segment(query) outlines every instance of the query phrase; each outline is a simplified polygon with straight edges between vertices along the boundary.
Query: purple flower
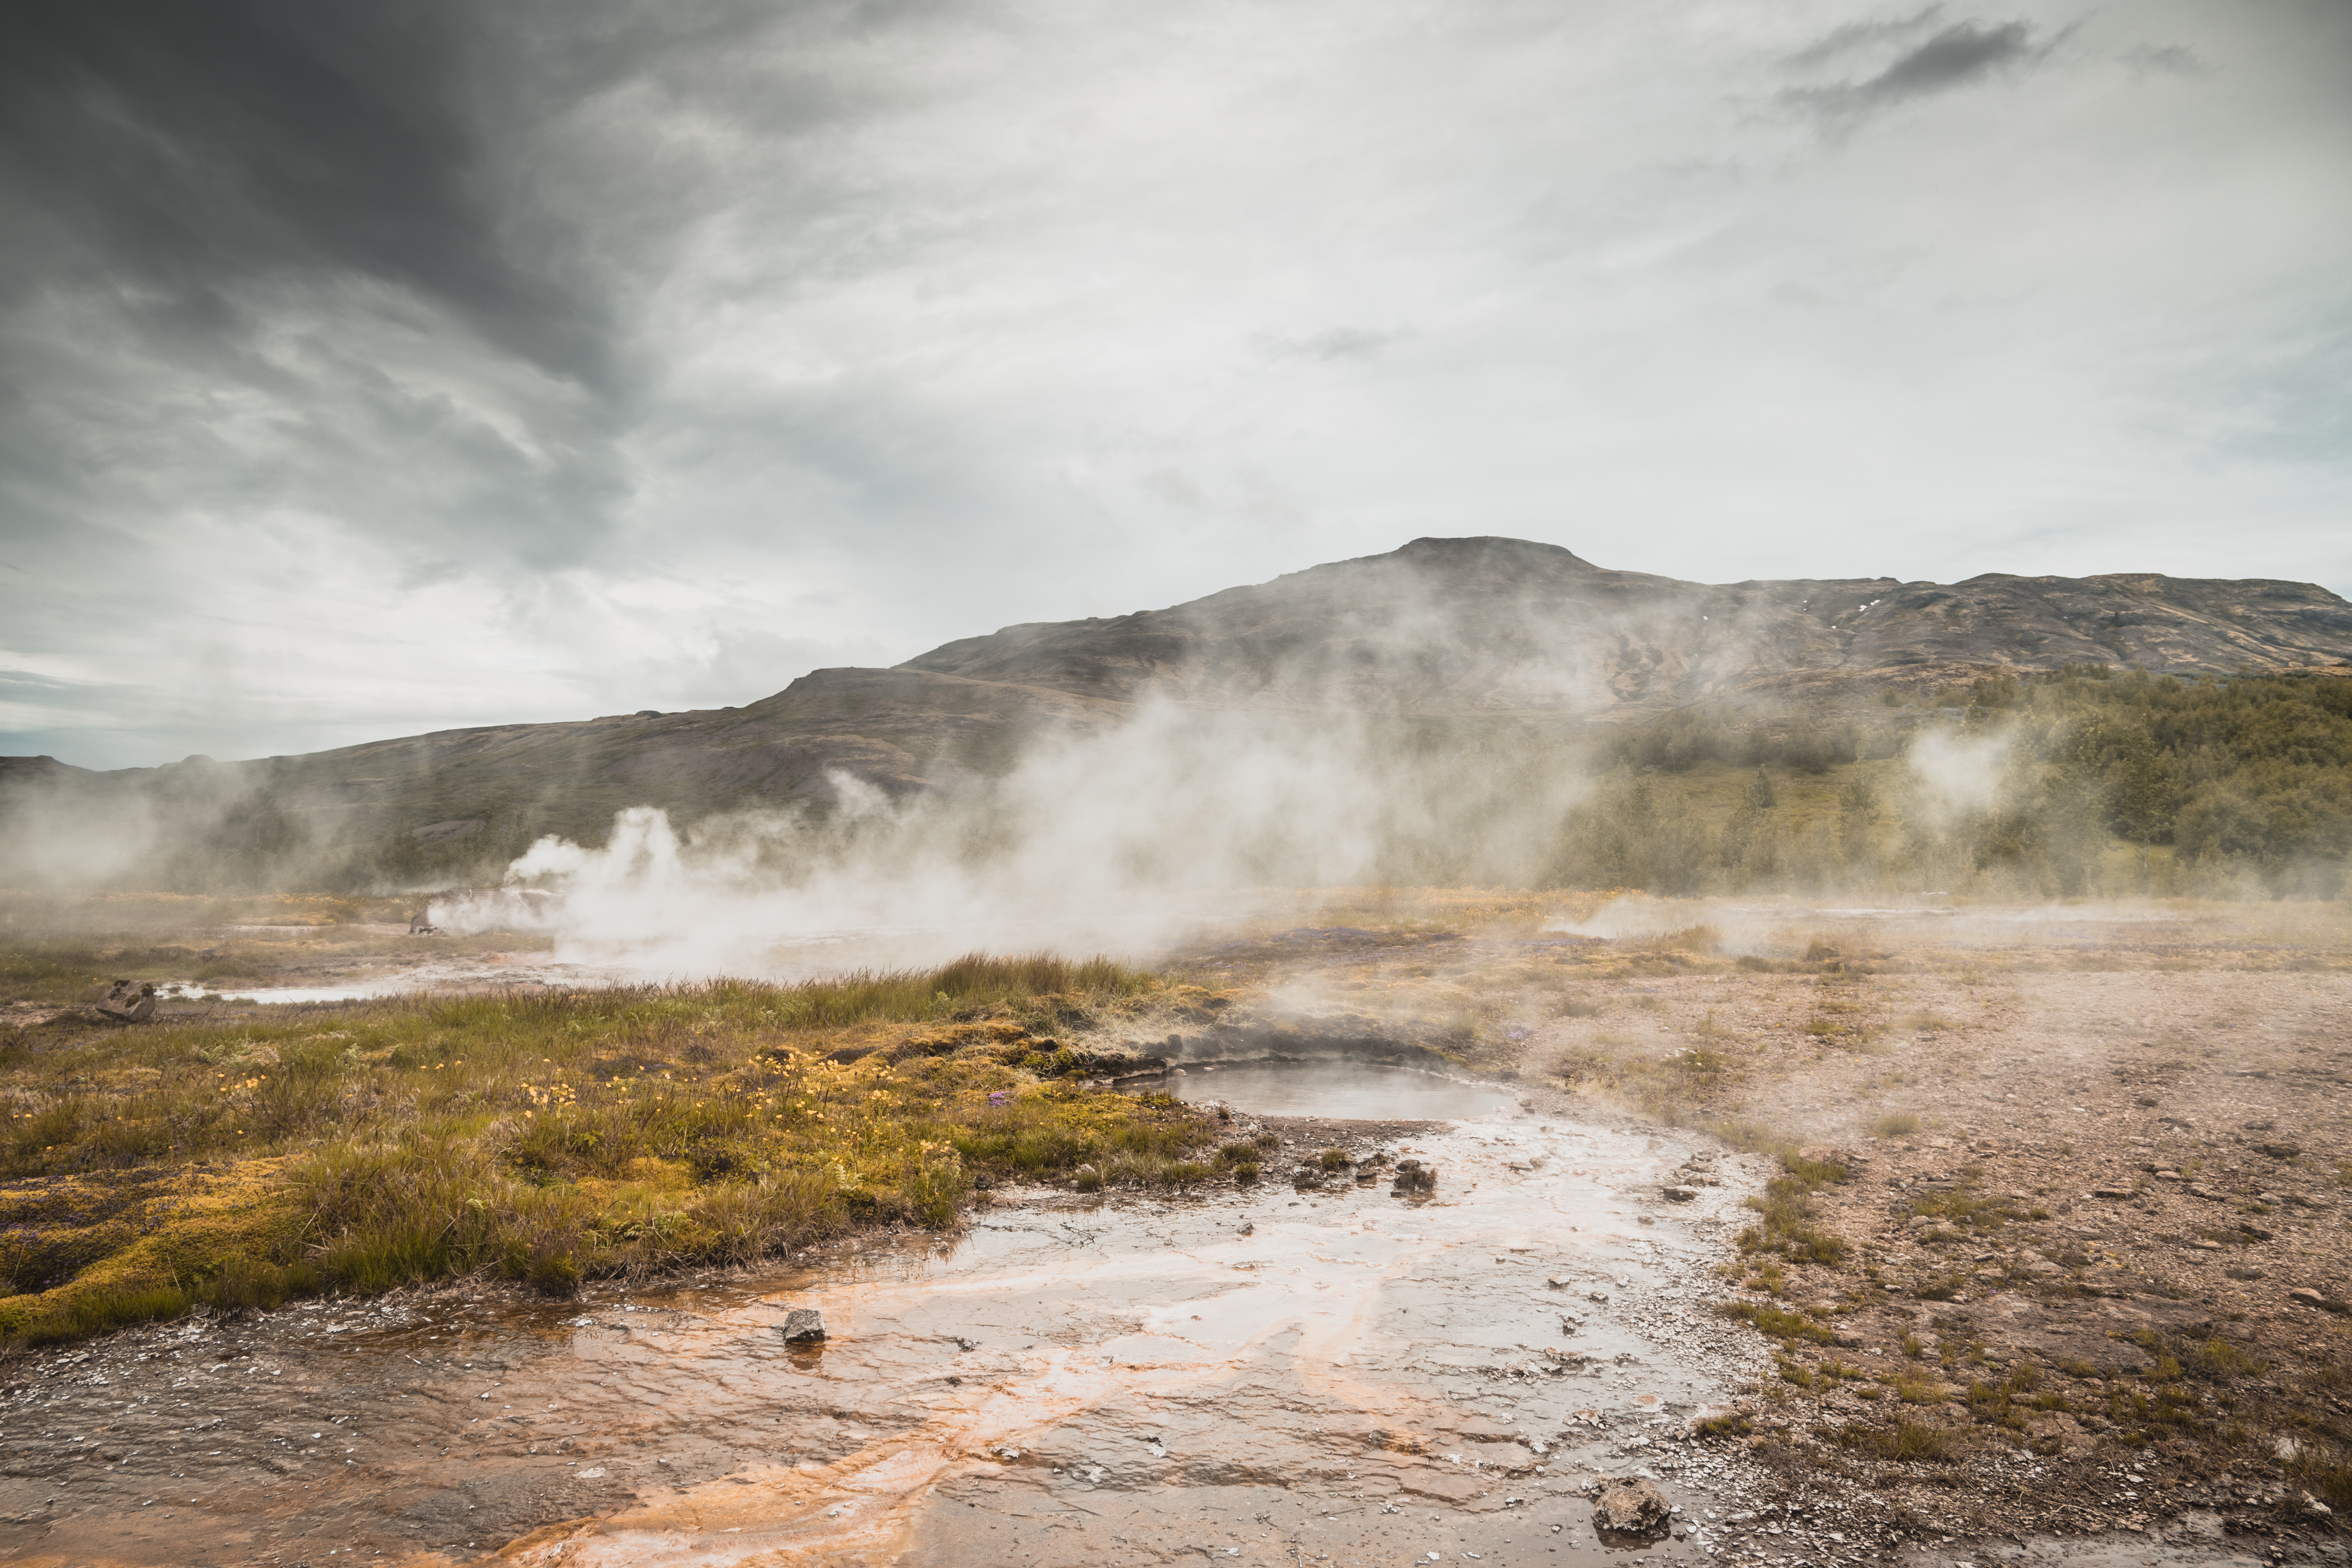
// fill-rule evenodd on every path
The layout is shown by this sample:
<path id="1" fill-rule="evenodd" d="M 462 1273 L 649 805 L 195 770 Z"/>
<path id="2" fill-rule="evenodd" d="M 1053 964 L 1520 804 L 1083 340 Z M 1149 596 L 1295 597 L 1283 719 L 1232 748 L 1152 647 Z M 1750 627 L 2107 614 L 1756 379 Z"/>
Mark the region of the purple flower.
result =
<path id="1" fill-rule="evenodd" d="M 999 1090 L 991 1092 L 988 1097 L 989 1104 L 992 1107 L 1001 1107 L 1008 1103 L 1012 1097 L 1011 1091 Z"/>

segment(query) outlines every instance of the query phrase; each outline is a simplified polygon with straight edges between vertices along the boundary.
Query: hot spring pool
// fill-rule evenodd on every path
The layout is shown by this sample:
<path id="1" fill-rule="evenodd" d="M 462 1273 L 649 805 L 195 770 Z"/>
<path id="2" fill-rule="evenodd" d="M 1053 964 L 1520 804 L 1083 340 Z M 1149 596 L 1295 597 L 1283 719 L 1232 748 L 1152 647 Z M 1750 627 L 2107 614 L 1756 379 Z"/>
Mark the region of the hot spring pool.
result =
<path id="1" fill-rule="evenodd" d="M 1167 1091 L 1186 1101 L 1217 1101 L 1251 1114 L 1360 1120 L 1474 1120 L 1502 1113 L 1516 1107 L 1516 1095 L 1501 1086 L 1468 1083 L 1414 1069 L 1365 1063 L 1265 1061 L 1210 1065 L 1197 1064 L 1171 1068 L 1163 1079 Z"/>

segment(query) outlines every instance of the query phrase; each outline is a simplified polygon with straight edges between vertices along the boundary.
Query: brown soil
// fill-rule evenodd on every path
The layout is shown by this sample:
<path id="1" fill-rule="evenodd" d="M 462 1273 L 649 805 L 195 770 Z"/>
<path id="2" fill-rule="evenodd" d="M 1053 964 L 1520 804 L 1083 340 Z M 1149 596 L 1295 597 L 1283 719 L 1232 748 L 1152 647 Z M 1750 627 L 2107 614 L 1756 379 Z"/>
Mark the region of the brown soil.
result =
<path id="1" fill-rule="evenodd" d="M 1787 1477 L 1790 1497 L 1864 1490 L 1887 1500 L 1915 1537 L 2147 1530 L 2188 1513 L 2284 1549 L 2342 1538 L 2352 1474 L 2352 962 L 2340 917 L 2325 906 L 2298 931 L 2273 911 L 2179 909 L 2059 922 L 1844 919 L 1690 906 L 1655 911 L 1656 939 L 1521 935 L 1473 942 L 1435 970 L 1383 954 L 1336 955 L 1318 970 L 1333 1001 L 1400 1019 L 1475 1007 L 1476 1037 L 1454 1043 L 1471 1065 L 1519 1076 L 1538 1112 L 1568 1115 L 1595 1100 L 1843 1166 L 1789 1194 L 1806 1213 L 1777 1227 L 1759 1216 L 1725 1284 L 1725 1309 L 1754 1317 L 1777 1342 L 1781 1372 L 1749 1390 L 1721 1439 L 1746 1443 Z"/>

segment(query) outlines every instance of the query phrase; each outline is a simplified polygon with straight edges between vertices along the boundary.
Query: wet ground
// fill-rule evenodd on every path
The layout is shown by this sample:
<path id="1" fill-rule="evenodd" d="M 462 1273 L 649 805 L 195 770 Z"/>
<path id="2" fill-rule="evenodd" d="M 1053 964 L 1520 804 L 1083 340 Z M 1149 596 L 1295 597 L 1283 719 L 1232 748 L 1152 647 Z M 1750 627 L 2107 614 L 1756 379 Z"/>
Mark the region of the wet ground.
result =
<path id="1" fill-rule="evenodd" d="M 1156 1085 L 1192 1103 L 1220 1103 L 1254 1115 L 1342 1119 L 1377 1119 L 1406 1112 L 1436 1120 L 1486 1117 L 1506 1112 L 1517 1104 L 1517 1094 L 1502 1086 L 1440 1076 L 1427 1071 L 1362 1062 L 1310 1065 L 1245 1061 L 1175 1068 Z"/>
<path id="2" fill-rule="evenodd" d="M 1345 1170 L 1308 1191 L 1277 1182 L 1174 1202 L 1097 1201 L 1045 1192 L 1002 1194 L 959 1237 L 874 1240 L 756 1277 L 549 1306 L 461 1293 L 310 1305 L 237 1323 L 203 1321 L 117 1337 L 22 1368 L 1 1425 L 0 1546 L 10 1562 L 147 1563 L 509 1561 L 539 1563 L 845 1562 L 1088 1563 L 1194 1561 L 1548 1563 L 1599 1553 L 1583 1488 L 1603 1473 L 1655 1474 L 1683 1510 L 1658 1558 L 1696 1560 L 1757 1483 L 1738 1451 L 1685 1441 L 1690 1417 L 1756 1372 L 1754 1343 L 1706 1308 L 1748 1178 L 1731 1160 L 1698 1204 L 1670 1206 L 1656 1194 L 1693 1150 L 1627 1126 L 1570 1127 L 1513 1113 L 1388 1143 L 1440 1169 L 1437 1195 L 1415 1202 Z M 788 1349 L 777 1330 L 797 1306 L 820 1307 L 832 1337 L 818 1351 Z M 1289 1129 L 1303 1145 L 1332 1137 L 1326 1123 Z"/>
<path id="3" fill-rule="evenodd" d="M 1407 1089 L 1419 1114 L 1467 1118 L 1454 1130 L 1296 1121 L 1263 1188 L 1164 1203 L 1003 1194 L 961 1238 L 872 1242 L 756 1277 L 551 1307 L 445 1294 L 127 1334 L 26 1364 L 0 1410 L 0 1561 L 64 1563 L 416 1562 L 698 1563 L 1553 1562 L 1598 1552 L 1583 1487 L 1602 1473 L 1653 1473 L 1692 1525 L 1653 1555 L 1790 1567 L 1889 1558 L 1916 1568 L 2345 1560 L 2344 1542 L 2273 1443 L 2345 1418 L 2352 1171 L 2345 1104 L 2352 946 L 2327 911 L 1628 908 L 1551 931 L 1472 937 L 1328 927 L 1215 950 L 1240 975 L 1284 977 L 1283 1004 L 1402 1039 L 1464 1009 L 1482 1017 L 1473 1061 L 1521 1075 L 1509 1092 L 1363 1061 L 1337 1077 L 1192 1058 L 1166 1087 L 1254 1118 L 1398 1116 Z M 1760 1169 L 1705 1139 L 1616 1119 L 1612 1101 L 1836 1144 L 1855 1173 L 1815 1198 L 1847 1254 L 1766 1286 L 1718 1274 Z M 1784 1347 L 1801 1365 L 1907 1366 L 1927 1380 L 1899 1403 L 1841 1377 L 1807 1391 L 1773 1373 L 1770 1343 L 1709 1308 L 1727 1296 L 1810 1313 L 1838 1340 Z M 2198 1371 L 2196 1419 L 2143 1432 L 2126 1408 L 2155 1369 L 2124 1363 L 2138 1334 L 2240 1345 L 2263 1369 Z M 1437 1198 L 1416 1205 L 1375 1184 L 1294 1193 L 1290 1160 L 1335 1142 L 1436 1163 Z M 1856 1456 L 1840 1435 L 1899 1415 L 1954 1436 L 1952 1458 L 1896 1465 Z M 2038 1367 L 2061 1403 L 1995 1411 L 1969 1385 Z M 1681 1435 L 1700 1406 L 1737 1397 L 1757 1436 L 1692 1443 Z M 814 1356 L 785 1351 L 773 1329 L 799 1304 L 822 1306 L 835 1335 Z M 1724 1184 L 1669 1205 L 1658 1186 L 1708 1148 Z M 1957 1193 L 1997 1200 L 1965 1225 L 1924 1223 Z"/>

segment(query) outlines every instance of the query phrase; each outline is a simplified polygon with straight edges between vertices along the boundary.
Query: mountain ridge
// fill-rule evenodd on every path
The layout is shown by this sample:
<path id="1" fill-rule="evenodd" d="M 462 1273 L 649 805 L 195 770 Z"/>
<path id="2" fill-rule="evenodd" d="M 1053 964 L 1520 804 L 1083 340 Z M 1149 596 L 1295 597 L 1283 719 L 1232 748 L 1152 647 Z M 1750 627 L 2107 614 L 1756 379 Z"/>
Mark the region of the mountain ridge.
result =
<path id="1" fill-rule="evenodd" d="M 1024 623 L 948 642 L 890 668 L 818 668 L 741 707 L 440 731 L 291 756 L 94 773 L 47 758 L 0 758 L 0 878 L 37 860 L 39 824 L 90 816 L 204 818 L 240 843 L 389 843 L 387 868 L 515 852 L 541 832 L 599 837 L 620 808 L 652 804 L 687 817 L 751 807 L 832 805 L 845 776 L 891 795 L 966 789 L 1010 766 L 1042 732 L 1087 733 L 1125 723 L 1148 704 L 1561 731 L 1643 721 L 1698 704 L 1730 703 L 1763 720 L 1835 711 L 1883 723 L 1880 698 L 2076 665 L 2137 666 L 2158 674 L 2352 672 L 2352 604 L 2315 584 L 2125 573 L 2082 578 L 1988 573 L 1952 585 L 1874 577 L 1706 584 L 1601 567 L 1560 546 L 1494 537 L 1425 538 L 1387 553 L 1328 563 L 1160 609 L 1078 621 Z"/>

